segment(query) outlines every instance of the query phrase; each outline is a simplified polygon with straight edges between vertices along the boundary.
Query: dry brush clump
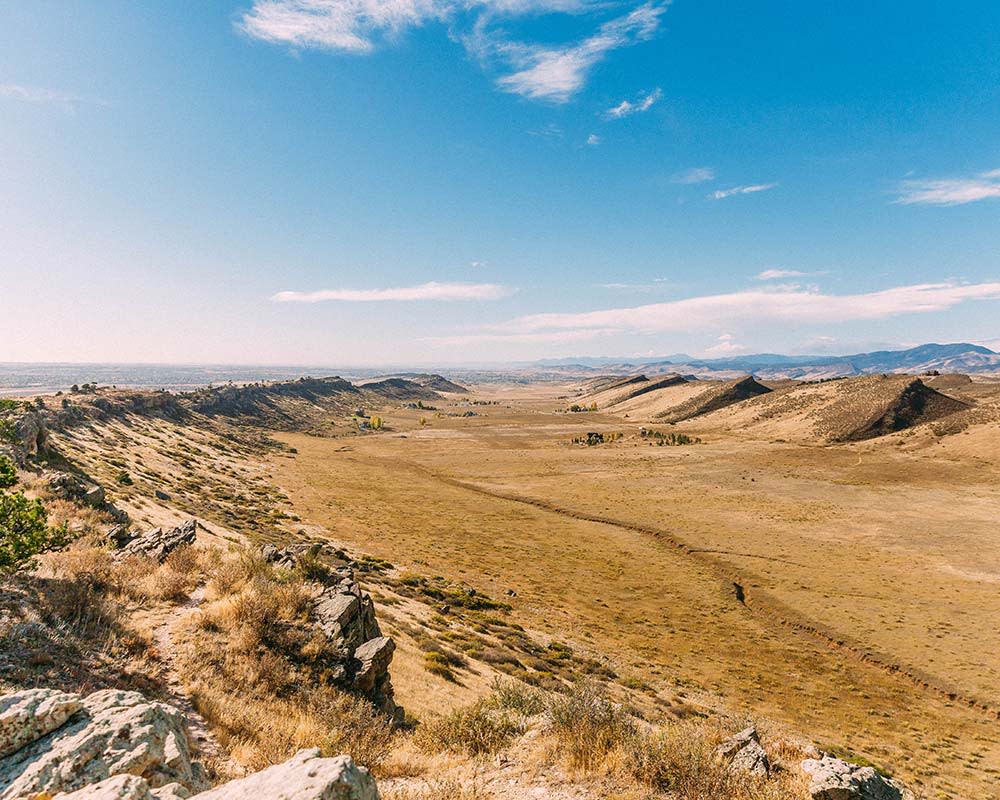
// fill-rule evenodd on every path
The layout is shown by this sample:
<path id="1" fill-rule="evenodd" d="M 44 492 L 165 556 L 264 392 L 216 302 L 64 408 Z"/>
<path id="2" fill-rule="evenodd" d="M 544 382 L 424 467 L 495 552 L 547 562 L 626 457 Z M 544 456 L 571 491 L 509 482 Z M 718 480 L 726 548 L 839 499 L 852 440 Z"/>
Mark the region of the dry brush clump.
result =
<path id="1" fill-rule="evenodd" d="M 625 792 L 682 800 L 790 800 L 804 796 L 801 781 L 792 772 L 779 770 L 767 779 L 735 771 L 716 753 L 720 743 L 733 732 L 720 720 L 708 719 L 673 721 L 656 727 L 636 717 L 625 707 L 612 701 L 601 684 L 582 680 L 561 693 L 550 693 L 507 679 L 495 681 L 492 694 L 465 708 L 422 724 L 413 739 L 424 751 L 458 753 L 480 758 L 492 756 L 513 744 L 527 729 L 535 727 L 544 734 L 537 739 L 543 761 L 558 761 L 583 780 L 598 777 Z"/>
<path id="2" fill-rule="evenodd" d="M 220 559 L 207 569 L 206 602 L 179 637 L 178 667 L 187 680 L 196 708 L 212 725 L 236 761 L 254 770 L 284 761 L 303 747 L 320 747 L 325 756 L 348 752 L 359 762 L 377 771 L 391 749 L 393 734 L 391 722 L 367 701 L 336 688 L 336 653 L 327 637 L 315 628 L 309 618 L 314 588 L 299 571 L 278 569 L 245 550 L 238 554 Z"/>

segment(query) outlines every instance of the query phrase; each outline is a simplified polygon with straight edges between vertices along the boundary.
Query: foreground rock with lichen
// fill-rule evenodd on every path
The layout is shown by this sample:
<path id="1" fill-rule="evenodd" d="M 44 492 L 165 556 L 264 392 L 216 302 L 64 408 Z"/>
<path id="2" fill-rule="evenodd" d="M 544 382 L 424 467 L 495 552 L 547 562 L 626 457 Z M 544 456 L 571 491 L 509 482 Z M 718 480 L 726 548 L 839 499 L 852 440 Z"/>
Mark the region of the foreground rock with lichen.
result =
<path id="1" fill-rule="evenodd" d="M 355 765 L 350 757 L 321 758 L 318 750 L 303 750 L 284 763 L 210 789 L 200 763 L 193 761 L 185 718 L 179 710 L 165 703 L 147 701 L 140 693 L 104 689 L 85 697 L 52 689 L 31 689 L 0 697 L 0 800 L 45 796 L 68 800 L 167 800 L 192 797 L 201 800 L 232 800 L 255 797 L 277 800 L 378 800 L 375 781 L 365 768 Z"/>

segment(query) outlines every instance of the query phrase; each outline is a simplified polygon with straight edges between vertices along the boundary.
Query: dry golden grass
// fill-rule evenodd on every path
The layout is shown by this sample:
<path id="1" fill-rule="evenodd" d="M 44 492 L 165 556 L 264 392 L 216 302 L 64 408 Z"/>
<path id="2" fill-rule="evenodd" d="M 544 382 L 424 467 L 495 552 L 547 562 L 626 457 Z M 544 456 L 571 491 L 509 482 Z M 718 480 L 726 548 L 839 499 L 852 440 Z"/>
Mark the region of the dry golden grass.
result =
<path id="1" fill-rule="evenodd" d="M 308 614 L 313 590 L 300 576 L 273 569 L 255 555 L 245 552 L 215 561 L 206 568 L 208 590 L 204 607 L 193 614 L 187 628 L 179 635 L 178 666 L 197 710 L 204 716 L 236 761 L 252 770 L 282 762 L 304 747 L 319 747 L 324 755 L 351 754 L 357 762 L 377 771 L 390 751 L 393 735 L 390 722 L 367 702 L 330 686 L 330 642 L 310 623 Z"/>
<path id="2" fill-rule="evenodd" d="M 1000 549 L 994 522 L 1000 502 L 1000 450 L 956 446 L 979 432 L 936 440 L 919 432 L 860 444 L 821 447 L 759 440 L 688 422 L 676 428 L 705 440 L 696 448 L 656 448 L 640 442 L 635 424 L 597 414 L 564 415 L 557 388 L 517 387 L 487 390 L 498 403 L 476 418 L 436 418 L 426 428 L 397 410 L 389 418 L 407 437 L 376 436 L 344 440 L 282 435 L 298 454 L 274 462 L 275 477 L 304 521 L 325 526 L 339 540 L 425 575 L 440 575 L 498 598 L 515 589 L 512 617 L 525 626 L 573 644 L 574 652 L 611 655 L 621 675 L 636 675 L 670 707 L 728 706 L 770 717 L 827 747 L 836 743 L 941 797 L 990 796 L 1000 755 L 994 717 L 866 660 L 837 641 L 882 654 L 916 674 L 987 700 L 1000 692 L 1000 631 L 982 621 L 1000 617 Z M 568 442 L 588 430 L 626 430 L 623 441 L 595 448 L 573 448 Z M 782 619 L 814 625 L 816 634 L 782 624 Z M 732 584 L 738 579 L 751 604 L 740 603 Z M 768 597 L 782 604 L 775 612 L 761 603 Z"/>

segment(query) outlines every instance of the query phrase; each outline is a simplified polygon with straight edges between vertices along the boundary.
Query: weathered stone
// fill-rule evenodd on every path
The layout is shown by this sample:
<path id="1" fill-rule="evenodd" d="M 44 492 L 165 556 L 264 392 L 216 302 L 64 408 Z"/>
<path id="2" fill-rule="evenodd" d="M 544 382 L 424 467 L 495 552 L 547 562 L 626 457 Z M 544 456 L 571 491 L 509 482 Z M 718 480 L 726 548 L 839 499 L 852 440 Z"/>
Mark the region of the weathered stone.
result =
<path id="1" fill-rule="evenodd" d="M 191 797 L 190 792 L 178 783 L 172 783 L 156 789 L 151 789 L 147 781 L 140 777 L 128 774 L 122 774 L 91 784 L 73 792 L 56 795 L 55 800 L 186 800 Z"/>
<path id="2" fill-rule="evenodd" d="M 75 791 L 56 795 L 55 800 L 153 800 L 153 795 L 147 781 L 140 777 L 129 774 L 120 774 L 86 786 Z"/>
<path id="3" fill-rule="evenodd" d="M 134 537 L 118 552 L 122 556 L 132 555 L 153 558 L 161 562 L 172 552 L 181 546 L 193 544 L 196 540 L 198 523 L 194 518 L 180 526 L 167 530 L 156 528 Z"/>
<path id="4" fill-rule="evenodd" d="M 193 800 L 245 800 L 250 797 L 265 800 L 378 800 L 378 794 L 374 780 L 366 768 L 357 766 L 349 756 L 340 756 L 333 758 L 321 758 L 318 749 L 300 751 L 288 761 L 194 796 Z"/>
<path id="5" fill-rule="evenodd" d="M 390 637 L 382 636 L 364 643 L 355 650 L 354 657 L 360 664 L 354 677 L 354 684 L 357 690 L 363 693 L 369 693 L 375 688 L 376 680 L 387 672 L 393 656 L 395 645 Z"/>
<path id="6" fill-rule="evenodd" d="M 131 774 L 145 778 L 151 787 L 162 787 L 175 782 L 196 790 L 205 787 L 204 776 L 200 766 L 191 760 L 187 737 L 186 721 L 181 712 L 166 704 L 146 701 L 140 693 L 104 689 L 81 700 L 79 710 L 62 725 L 0 760 L 0 800 L 9 800 L 45 793 L 69 792 L 120 774 Z"/>
<path id="7" fill-rule="evenodd" d="M 736 734 L 723 742 L 716 750 L 716 755 L 720 758 L 730 762 L 730 768 L 735 772 L 740 772 L 762 776 L 768 775 L 770 771 L 770 763 L 766 753 L 760 744 L 759 737 L 755 727 L 751 726 Z"/>
<path id="8" fill-rule="evenodd" d="M 87 488 L 82 498 L 83 502 L 97 508 L 103 507 L 105 500 L 105 490 L 99 485 L 93 485 Z"/>
<path id="9" fill-rule="evenodd" d="M 871 766 L 859 766 L 828 755 L 818 759 L 805 759 L 801 765 L 803 770 L 812 777 L 812 781 L 809 789 L 811 800 L 913 800 L 913 794 L 899 782 L 882 776 Z"/>
<path id="10" fill-rule="evenodd" d="M 114 525 L 108 532 L 107 537 L 108 543 L 116 549 L 122 548 L 135 538 L 136 534 L 131 531 L 125 524 Z"/>
<path id="11" fill-rule="evenodd" d="M 78 695 L 66 693 L 58 690 L 41 688 L 21 691 L 0 698 L 0 757 L 8 756 L 61 726 L 73 714 L 81 708 L 81 699 Z"/>

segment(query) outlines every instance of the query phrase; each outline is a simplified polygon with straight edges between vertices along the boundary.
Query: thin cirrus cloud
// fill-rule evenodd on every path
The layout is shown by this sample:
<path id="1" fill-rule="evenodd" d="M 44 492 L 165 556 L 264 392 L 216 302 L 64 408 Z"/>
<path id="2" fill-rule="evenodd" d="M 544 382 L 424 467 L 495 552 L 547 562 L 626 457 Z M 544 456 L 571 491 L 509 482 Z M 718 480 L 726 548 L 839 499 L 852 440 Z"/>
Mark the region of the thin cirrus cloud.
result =
<path id="1" fill-rule="evenodd" d="M 616 106 L 606 111 L 604 115 L 606 119 L 619 119 L 639 113 L 644 113 L 650 110 L 655 103 L 662 97 L 662 91 L 659 87 L 634 102 L 627 100 L 623 100 Z"/>
<path id="2" fill-rule="evenodd" d="M 988 199 L 1000 198 L 1000 169 L 995 169 L 967 178 L 928 180 L 906 180 L 899 185 L 895 203 L 907 205 L 916 204 L 925 205 L 948 206 L 960 205 Z"/>
<path id="3" fill-rule="evenodd" d="M 666 9 L 665 5 L 645 3 L 624 16 L 605 22 L 594 35 L 572 45 L 555 47 L 535 45 L 505 44 L 498 51 L 507 54 L 518 70 L 496 81 L 500 89 L 532 99 L 565 103 L 584 86 L 587 78 L 594 67 L 606 58 L 608 52 L 650 39 L 659 26 L 660 18 Z"/>
<path id="4" fill-rule="evenodd" d="M 671 183 L 683 185 L 691 185 L 711 181 L 715 179 L 715 171 L 709 167 L 696 167 L 675 174 L 670 178 Z"/>
<path id="5" fill-rule="evenodd" d="M 469 301 L 501 299 L 514 293 L 512 289 L 498 284 L 482 284 L 430 282 L 418 286 L 406 287 L 364 289 L 330 289 L 307 292 L 295 291 L 282 291 L 272 296 L 271 301 L 287 303 L 316 303 L 332 301 L 349 302 L 422 301 Z"/>
<path id="6" fill-rule="evenodd" d="M 965 284 L 947 282 L 900 286 L 869 293 L 842 295 L 828 294 L 813 288 L 790 286 L 749 290 L 629 307 L 578 313 L 544 313 L 519 317 L 491 328 L 490 332 L 483 334 L 488 340 L 575 331 L 597 335 L 631 333 L 652 333 L 698 329 L 713 329 L 739 322 L 755 325 L 770 323 L 828 324 L 883 319 L 906 314 L 940 312 L 968 301 L 1000 300 L 1000 282 Z"/>
<path id="7" fill-rule="evenodd" d="M 97 99 L 87 98 L 65 91 L 9 83 L 0 85 L 0 98 L 10 99 L 37 105 L 57 105 L 70 110 L 80 103 L 106 106 L 107 102 Z"/>
<path id="8" fill-rule="evenodd" d="M 714 191 L 710 196 L 712 199 L 719 200 L 735 196 L 750 194 L 766 191 L 774 188 L 779 185 L 776 181 L 771 183 L 735 186 L 730 188 L 718 190 Z"/>
<path id="9" fill-rule="evenodd" d="M 514 41 L 493 22 L 548 13 L 585 14 L 603 12 L 608 6 L 595 0 L 479 0 L 470 3 L 459 0 L 254 0 L 252 7 L 239 18 L 237 27 L 252 38 L 297 49 L 315 48 L 357 55 L 372 53 L 380 43 L 396 39 L 403 31 L 431 22 L 446 23 L 471 56 L 482 65 L 508 73 L 496 79 L 497 88 L 532 99 L 565 103 L 584 86 L 591 71 L 612 51 L 649 39 L 656 31 L 669 0 L 650 0 L 619 17 L 603 22 L 593 34 L 573 43 L 553 46 Z"/>
<path id="10" fill-rule="evenodd" d="M 788 278 L 805 277 L 811 274 L 803 271 L 786 269 L 766 269 L 754 276 L 756 280 L 763 281 L 768 281 Z"/>

